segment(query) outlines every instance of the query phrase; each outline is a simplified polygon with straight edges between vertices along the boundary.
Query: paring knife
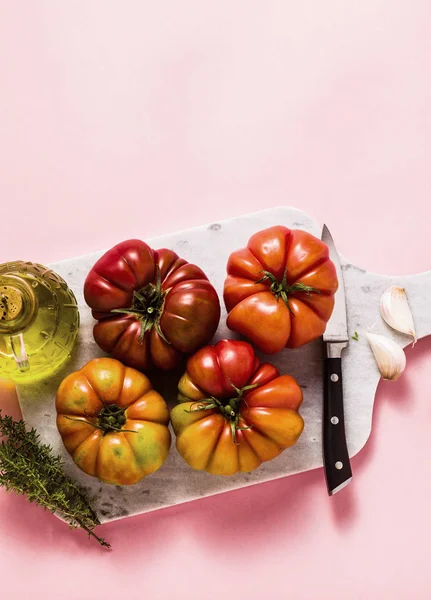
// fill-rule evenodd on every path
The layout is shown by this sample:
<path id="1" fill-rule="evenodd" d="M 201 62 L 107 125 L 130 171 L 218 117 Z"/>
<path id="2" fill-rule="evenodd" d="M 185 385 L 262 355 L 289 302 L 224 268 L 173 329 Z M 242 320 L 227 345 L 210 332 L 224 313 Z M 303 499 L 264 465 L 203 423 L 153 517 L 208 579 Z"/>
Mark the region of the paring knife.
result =
<path id="1" fill-rule="evenodd" d="M 333 239 L 325 224 L 322 231 L 322 241 L 328 246 L 330 258 L 335 265 L 339 286 L 335 296 L 335 303 L 332 315 L 326 326 L 323 336 L 324 348 L 324 393 L 323 426 L 323 455 L 328 494 L 332 496 L 349 484 L 352 479 L 352 474 L 345 433 L 343 401 L 342 362 L 342 350 L 348 346 L 349 340 L 347 328 L 347 315 L 343 277 L 339 257 Z"/>

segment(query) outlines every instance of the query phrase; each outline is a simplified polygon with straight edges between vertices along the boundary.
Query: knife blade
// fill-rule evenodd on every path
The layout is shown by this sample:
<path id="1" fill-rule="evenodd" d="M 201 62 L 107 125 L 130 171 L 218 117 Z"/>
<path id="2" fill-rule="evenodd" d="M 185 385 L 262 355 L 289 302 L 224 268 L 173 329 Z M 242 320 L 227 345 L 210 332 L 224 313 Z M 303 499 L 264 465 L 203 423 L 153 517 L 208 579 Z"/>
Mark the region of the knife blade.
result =
<path id="1" fill-rule="evenodd" d="M 324 391 L 323 414 L 323 451 L 324 465 L 328 494 L 332 496 L 348 485 L 352 479 L 352 474 L 345 433 L 343 392 L 342 369 L 342 350 L 348 346 L 349 341 L 347 325 L 347 314 L 343 275 L 339 257 L 332 236 L 325 224 L 322 231 L 322 241 L 328 246 L 329 256 L 335 267 L 339 285 L 334 297 L 335 301 L 334 308 L 323 335 L 324 351 Z"/>

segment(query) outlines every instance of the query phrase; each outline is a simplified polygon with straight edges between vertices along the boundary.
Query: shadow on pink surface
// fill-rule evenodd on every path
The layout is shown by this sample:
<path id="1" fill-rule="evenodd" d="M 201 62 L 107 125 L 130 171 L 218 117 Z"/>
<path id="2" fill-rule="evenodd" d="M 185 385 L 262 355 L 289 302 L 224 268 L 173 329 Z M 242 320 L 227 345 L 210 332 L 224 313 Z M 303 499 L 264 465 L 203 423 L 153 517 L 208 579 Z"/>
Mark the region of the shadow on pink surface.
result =
<path id="1" fill-rule="evenodd" d="M 258 554 L 268 549 L 279 535 L 288 536 L 292 543 L 310 534 L 322 520 L 330 520 L 343 536 L 357 523 L 360 511 L 359 500 L 361 478 L 366 477 L 367 467 L 375 455 L 378 432 L 382 421 L 383 407 L 389 402 L 391 410 L 400 410 L 409 414 L 414 408 L 415 400 L 410 393 L 415 372 L 431 354 L 431 337 L 418 342 L 414 349 L 410 347 L 406 350 L 408 362 L 406 373 L 398 382 L 380 382 L 377 392 L 371 436 L 365 447 L 352 461 L 354 477 L 352 484 L 332 498 L 327 497 L 323 470 L 320 469 L 173 507 L 104 525 L 98 529 L 98 534 L 111 542 L 116 559 L 139 550 L 139 560 L 156 552 L 161 552 L 174 543 L 176 537 L 190 537 L 213 554 L 225 552 L 227 546 L 244 547 L 249 554 Z M 69 531 L 66 525 L 40 508 L 29 504 L 24 498 L 0 492 L 0 519 L 3 535 L 18 539 L 27 547 L 39 548 L 45 546 L 68 553 L 86 551 L 92 554 L 107 553 L 93 540 L 89 540 L 83 531 Z M 4 412 L 19 418 L 19 410 L 13 391 L 9 387 L 8 394 L 1 397 L 1 406 Z"/>

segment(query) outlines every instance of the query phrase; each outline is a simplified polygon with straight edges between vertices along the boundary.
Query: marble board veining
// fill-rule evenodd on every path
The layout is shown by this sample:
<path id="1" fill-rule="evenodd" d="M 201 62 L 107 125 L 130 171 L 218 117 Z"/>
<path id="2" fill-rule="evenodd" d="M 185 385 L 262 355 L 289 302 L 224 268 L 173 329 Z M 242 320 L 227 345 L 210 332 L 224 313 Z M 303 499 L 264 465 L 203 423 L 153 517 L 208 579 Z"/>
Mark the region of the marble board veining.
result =
<path id="1" fill-rule="evenodd" d="M 121 487 L 102 483 L 79 470 L 65 449 L 56 428 L 55 395 L 61 380 L 69 373 L 82 367 L 88 360 L 105 354 L 96 346 L 92 336 L 93 319 L 83 297 L 83 284 L 88 271 L 104 251 L 51 264 L 51 268 L 65 279 L 76 294 L 81 314 L 81 325 L 77 344 L 70 360 L 55 376 L 38 384 L 18 386 L 18 393 L 23 415 L 28 425 L 36 427 L 43 441 L 52 445 L 55 452 L 62 456 L 67 471 L 89 494 L 103 523 L 138 514 L 321 467 L 323 463 L 321 427 L 322 409 L 322 348 L 320 340 L 296 350 L 285 350 L 275 356 L 266 357 L 284 373 L 289 373 L 296 377 L 305 392 L 301 412 L 306 426 L 297 444 L 251 473 L 225 477 L 192 470 L 176 451 L 174 434 L 169 458 L 158 471 L 132 486 Z M 399 285 L 406 288 L 414 317 L 418 338 L 431 334 L 431 271 L 413 276 L 384 276 L 365 271 L 341 256 L 347 302 L 349 337 L 358 331 L 359 341 L 351 341 L 343 356 L 343 369 L 346 433 L 350 457 L 356 455 L 364 446 L 370 434 L 374 399 L 379 373 L 365 337 L 365 329 L 376 323 L 372 331 L 386 333 L 406 347 L 411 340 L 389 329 L 380 318 L 378 308 L 381 293 L 390 285 Z M 258 230 L 278 224 L 309 231 L 320 238 L 321 226 L 305 213 L 291 207 L 278 207 L 204 226 L 145 240 L 154 248 L 169 247 L 187 260 L 200 265 L 218 291 L 222 306 L 222 314 L 215 340 L 234 336 L 225 325 L 226 313 L 223 306 L 222 293 L 227 260 L 230 252 L 246 245 L 249 237 Z M 171 407 L 175 402 L 176 385 L 181 372 L 151 376 L 153 384 L 164 396 Z M 112 241 L 112 246 L 126 238 L 121 234 Z M 322 471 L 322 486 L 326 485 Z"/>

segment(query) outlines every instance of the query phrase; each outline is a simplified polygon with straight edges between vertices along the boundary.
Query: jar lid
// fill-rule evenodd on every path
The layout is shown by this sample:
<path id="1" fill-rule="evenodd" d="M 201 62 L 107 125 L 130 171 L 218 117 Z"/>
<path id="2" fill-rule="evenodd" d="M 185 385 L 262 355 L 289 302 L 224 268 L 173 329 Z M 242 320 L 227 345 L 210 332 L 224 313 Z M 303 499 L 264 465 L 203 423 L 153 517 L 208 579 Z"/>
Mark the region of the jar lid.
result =
<path id="1" fill-rule="evenodd" d="M 0 287 L 0 321 L 11 321 L 17 318 L 23 309 L 23 302 L 22 295 L 19 290 L 12 286 L 8 285 Z"/>
<path id="2" fill-rule="evenodd" d="M 23 331 L 33 322 L 37 314 L 38 304 L 33 290 L 29 284 L 23 279 L 15 275 L 1 275 L 0 288 L 0 334 L 14 335 Z"/>

